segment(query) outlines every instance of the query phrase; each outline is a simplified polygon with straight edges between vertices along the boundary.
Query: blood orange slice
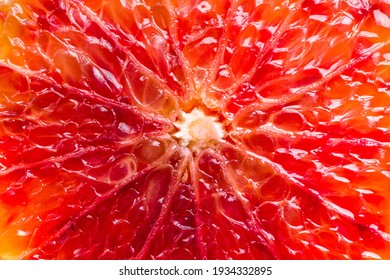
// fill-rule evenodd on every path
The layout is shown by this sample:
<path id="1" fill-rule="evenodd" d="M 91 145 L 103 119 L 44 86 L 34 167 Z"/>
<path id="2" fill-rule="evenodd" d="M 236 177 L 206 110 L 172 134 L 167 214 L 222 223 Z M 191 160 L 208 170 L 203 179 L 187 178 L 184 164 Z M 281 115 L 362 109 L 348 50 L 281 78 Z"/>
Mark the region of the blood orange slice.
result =
<path id="1" fill-rule="evenodd" d="M 390 132 L 389 90 L 390 56 L 390 4 L 385 1 L 267 1 L 197 1 L 126 1 L 8 0 L 0 3 L 0 258 L 11 259 L 390 259 Z"/>

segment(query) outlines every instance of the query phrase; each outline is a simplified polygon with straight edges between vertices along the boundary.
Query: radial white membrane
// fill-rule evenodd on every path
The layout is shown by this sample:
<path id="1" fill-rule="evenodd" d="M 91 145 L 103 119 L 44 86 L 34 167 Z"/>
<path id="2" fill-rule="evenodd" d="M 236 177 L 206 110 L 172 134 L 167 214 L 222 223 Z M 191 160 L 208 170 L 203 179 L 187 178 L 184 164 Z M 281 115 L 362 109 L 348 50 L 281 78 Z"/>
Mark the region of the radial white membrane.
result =
<path id="1" fill-rule="evenodd" d="M 173 136 L 178 139 L 180 145 L 186 147 L 193 149 L 197 149 L 204 146 L 209 142 L 213 140 L 220 141 L 224 136 L 225 132 L 221 123 L 218 122 L 216 117 L 210 116 L 205 115 L 203 111 L 196 108 L 189 113 L 182 112 L 178 120 L 173 124 L 178 128 L 178 132 L 176 132 Z"/>

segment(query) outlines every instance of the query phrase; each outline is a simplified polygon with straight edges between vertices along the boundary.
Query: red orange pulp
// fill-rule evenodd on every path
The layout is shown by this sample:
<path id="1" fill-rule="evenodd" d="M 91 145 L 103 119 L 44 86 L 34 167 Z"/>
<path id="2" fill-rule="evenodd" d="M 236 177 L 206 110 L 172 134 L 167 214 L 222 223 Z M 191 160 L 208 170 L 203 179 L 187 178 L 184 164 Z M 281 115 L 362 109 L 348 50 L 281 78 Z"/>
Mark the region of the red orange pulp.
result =
<path id="1" fill-rule="evenodd" d="M 390 259 L 390 1 L 348 0 L 325 1 L 317 0 L 203 0 L 98 0 L 7 0 L 0 2 L 0 258 L 5 259 Z"/>

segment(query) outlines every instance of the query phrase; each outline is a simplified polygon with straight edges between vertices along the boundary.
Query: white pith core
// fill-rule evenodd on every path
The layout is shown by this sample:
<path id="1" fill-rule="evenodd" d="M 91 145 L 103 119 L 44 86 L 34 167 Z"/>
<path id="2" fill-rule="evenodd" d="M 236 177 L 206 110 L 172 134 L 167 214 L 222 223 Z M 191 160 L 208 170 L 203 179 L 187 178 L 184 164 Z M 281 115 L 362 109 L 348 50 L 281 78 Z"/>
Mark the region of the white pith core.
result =
<path id="1" fill-rule="evenodd" d="M 188 147 L 186 146 L 195 147 L 200 146 L 212 140 L 220 140 L 224 137 L 225 132 L 222 125 L 218 122 L 216 117 L 209 116 L 205 115 L 203 111 L 199 109 L 195 108 L 189 113 L 182 112 L 178 120 L 174 124 L 178 131 L 173 136 L 177 138 L 181 146 Z"/>

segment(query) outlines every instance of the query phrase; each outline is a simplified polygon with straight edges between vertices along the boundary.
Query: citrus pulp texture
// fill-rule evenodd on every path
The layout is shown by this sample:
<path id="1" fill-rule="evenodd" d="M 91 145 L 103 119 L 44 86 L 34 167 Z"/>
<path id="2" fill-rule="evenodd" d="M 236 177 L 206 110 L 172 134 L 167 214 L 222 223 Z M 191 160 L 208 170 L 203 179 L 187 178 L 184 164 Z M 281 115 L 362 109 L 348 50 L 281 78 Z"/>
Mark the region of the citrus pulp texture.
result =
<path id="1" fill-rule="evenodd" d="M 130 1 L 0 0 L 0 259 L 367 259 L 390 259 L 390 43 L 390 1 L 348 0 L 320 1 L 247 0 L 243 1 L 191 0 Z"/>

